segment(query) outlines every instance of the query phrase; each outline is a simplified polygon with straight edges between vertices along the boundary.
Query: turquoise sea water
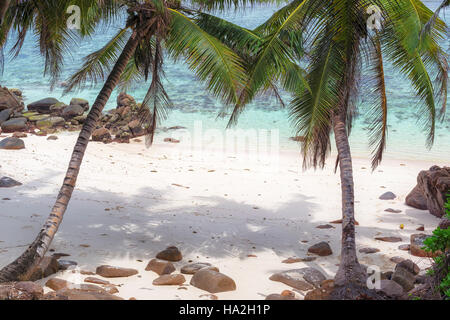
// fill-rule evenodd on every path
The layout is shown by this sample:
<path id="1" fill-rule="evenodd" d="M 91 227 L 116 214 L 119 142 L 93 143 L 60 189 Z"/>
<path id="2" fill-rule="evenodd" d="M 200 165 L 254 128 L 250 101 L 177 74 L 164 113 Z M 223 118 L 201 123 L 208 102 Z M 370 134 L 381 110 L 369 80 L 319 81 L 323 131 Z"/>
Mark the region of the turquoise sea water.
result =
<path id="1" fill-rule="evenodd" d="M 450 111 L 444 121 L 438 124 L 434 146 L 430 151 L 425 148 L 426 136 L 418 125 L 416 112 L 417 100 L 408 81 L 395 73 L 391 67 L 387 66 L 386 71 L 389 105 L 389 134 L 386 158 L 450 161 Z M 178 125 L 193 128 L 195 121 L 202 121 L 202 128 L 225 130 L 227 119 L 216 118 L 222 107 L 221 103 L 206 92 L 204 86 L 196 80 L 194 76 L 184 64 L 167 60 L 165 66 L 166 78 L 166 88 L 176 107 L 161 126 L 171 126 Z M 19 88 L 25 93 L 25 104 L 51 95 L 67 103 L 75 96 L 88 99 L 92 103 L 100 89 L 100 85 L 61 97 L 62 87 L 50 91 L 48 80 L 42 76 L 43 62 L 35 42 L 30 36 L 25 42 L 21 53 L 15 60 L 7 60 L 0 83 L 4 86 Z M 287 111 L 281 107 L 274 97 L 266 96 L 256 99 L 242 116 L 237 127 L 243 129 L 249 128 L 256 129 L 279 130 L 281 148 L 287 150 L 298 150 L 298 145 L 288 139 L 295 134 L 287 116 Z M 118 29 L 119 25 L 105 30 L 101 30 L 90 39 L 80 42 L 78 46 L 72 49 L 66 60 L 64 71 L 65 78 L 77 70 L 81 64 L 83 56 L 101 47 Z M 267 19 L 278 8 L 271 6 L 265 6 L 242 11 L 223 14 L 225 18 L 249 28 L 254 28 Z M 367 117 L 363 115 L 367 101 L 361 100 L 360 108 L 362 116 L 357 117 L 351 139 L 351 143 L 354 155 L 364 157 L 369 155 L 367 128 Z M 143 99 L 149 84 L 143 82 L 128 92 L 139 101 Z M 114 92 L 106 109 L 115 108 L 118 91 Z M 424 1 L 430 8 L 435 9 L 440 1 Z M 450 24 L 450 11 L 442 16 Z M 287 103 L 290 96 L 284 96 Z M 13 41 L 9 41 L 9 48 Z M 448 43 L 444 46 L 449 47 Z"/>

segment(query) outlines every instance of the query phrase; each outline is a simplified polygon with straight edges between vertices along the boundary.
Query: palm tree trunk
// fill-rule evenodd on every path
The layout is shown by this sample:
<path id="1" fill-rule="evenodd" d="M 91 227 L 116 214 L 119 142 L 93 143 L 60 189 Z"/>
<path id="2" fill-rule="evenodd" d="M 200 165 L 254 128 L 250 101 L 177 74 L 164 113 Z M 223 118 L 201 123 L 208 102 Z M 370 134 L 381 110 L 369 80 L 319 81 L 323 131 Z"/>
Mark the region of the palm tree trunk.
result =
<path id="1" fill-rule="evenodd" d="M 9 265 L 0 270 L 0 282 L 19 281 L 23 281 L 29 279 L 34 267 L 39 264 L 47 251 L 61 223 L 74 189 L 84 155 L 91 135 L 112 92 L 119 82 L 121 76 L 128 62 L 134 53 L 140 40 L 140 36 L 138 32 L 134 31 L 124 48 L 118 60 L 93 105 L 83 126 L 75 146 L 73 152 L 66 175 L 55 204 L 46 222 L 37 237 L 27 250 L 22 255 Z"/>
<path id="2" fill-rule="evenodd" d="M 335 289 L 332 295 L 333 299 L 363 299 L 374 295 L 367 287 L 365 272 L 358 260 L 356 251 L 355 230 L 354 190 L 352 160 L 346 125 L 346 117 L 344 112 L 337 112 L 333 117 L 333 127 L 336 145 L 338 152 L 341 183 L 342 201 L 342 230 L 341 261 L 340 266 L 335 278 Z"/>

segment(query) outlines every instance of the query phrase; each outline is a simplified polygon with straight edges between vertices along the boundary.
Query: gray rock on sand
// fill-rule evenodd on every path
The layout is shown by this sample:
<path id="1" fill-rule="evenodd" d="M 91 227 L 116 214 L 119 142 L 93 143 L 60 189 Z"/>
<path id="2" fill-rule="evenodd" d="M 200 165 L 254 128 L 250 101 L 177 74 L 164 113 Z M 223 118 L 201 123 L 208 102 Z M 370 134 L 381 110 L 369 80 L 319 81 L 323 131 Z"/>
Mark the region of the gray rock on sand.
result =
<path id="1" fill-rule="evenodd" d="M 390 192 L 387 192 L 383 194 L 378 198 L 381 200 L 393 200 L 397 197 L 394 193 Z"/>
<path id="2" fill-rule="evenodd" d="M 320 256 L 328 256 L 333 254 L 332 250 L 330 246 L 327 242 L 320 242 L 308 248 L 308 252 L 316 254 Z"/>
<path id="3" fill-rule="evenodd" d="M 233 279 L 223 274 L 207 268 L 204 268 L 195 273 L 191 280 L 190 284 L 193 286 L 211 293 L 215 293 L 232 291 L 236 290 L 236 284 Z"/>
<path id="4" fill-rule="evenodd" d="M 22 117 L 20 118 L 15 118 L 5 121 L 1 124 L 1 128 L 4 133 L 11 133 L 23 131 L 27 130 L 27 119 Z"/>
<path id="5" fill-rule="evenodd" d="M 218 272 L 219 272 L 219 269 L 215 267 L 211 267 L 213 266 L 209 263 L 192 263 L 187 265 L 186 265 L 181 268 L 181 273 L 184 274 L 192 275 L 204 268 L 209 268 Z"/>
<path id="6" fill-rule="evenodd" d="M 8 137 L 10 138 L 6 138 L 1 141 L 0 142 L 0 149 L 9 150 L 18 150 L 23 149 L 25 148 L 25 144 L 24 141 L 18 138 L 12 137 Z"/>
<path id="7" fill-rule="evenodd" d="M 53 98 L 46 98 L 32 103 L 27 106 L 28 110 L 31 111 L 35 111 L 41 113 L 48 114 L 51 112 L 50 107 L 58 103 L 59 102 L 57 99 Z"/>
<path id="8" fill-rule="evenodd" d="M 148 264 L 146 268 L 144 269 L 147 271 L 152 271 L 158 274 L 159 275 L 164 275 L 173 273 L 176 269 L 172 263 L 170 262 L 157 259 L 152 259 Z"/>
<path id="9" fill-rule="evenodd" d="M 70 105 L 77 105 L 81 106 L 84 110 L 84 111 L 88 111 L 90 107 L 89 105 L 89 101 L 81 98 L 74 98 L 70 101 Z"/>
<path id="10" fill-rule="evenodd" d="M 181 261 L 182 259 L 182 254 L 177 247 L 173 246 L 171 246 L 160 252 L 156 255 L 156 258 L 163 260 L 175 262 Z"/>
<path id="11" fill-rule="evenodd" d="M 83 115 L 84 111 L 85 111 L 84 108 L 78 105 L 69 105 L 64 109 L 62 113 L 62 117 L 67 120 L 67 119 L 71 119 L 75 117 Z"/>
<path id="12" fill-rule="evenodd" d="M 23 185 L 23 184 L 9 177 L 7 177 L 5 176 L 0 178 L 0 188 L 10 188 Z"/>
<path id="13" fill-rule="evenodd" d="M 305 291 L 313 289 L 321 284 L 327 278 L 319 270 L 309 267 L 307 268 L 289 270 L 277 273 L 271 276 L 269 280 L 280 282 L 290 286 L 299 290 Z"/>
<path id="14" fill-rule="evenodd" d="M 384 212 L 397 213 L 401 213 L 402 211 L 403 210 L 389 208 L 383 211 L 386 211 Z"/>
<path id="15" fill-rule="evenodd" d="M 129 268 L 124 268 L 106 265 L 98 266 L 95 273 L 99 275 L 106 278 L 127 277 L 129 277 L 135 275 L 139 273 L 138 270 L 133 269 Z"/>
<path id="16" fill-rule="evenodd" d="M 166 275 L 162 275 L 153 281 L 153 285 L 157 286 L 170 285 L 182 285 L 186 280 L 184 276 L 180 274 L 164 274 Z"/>

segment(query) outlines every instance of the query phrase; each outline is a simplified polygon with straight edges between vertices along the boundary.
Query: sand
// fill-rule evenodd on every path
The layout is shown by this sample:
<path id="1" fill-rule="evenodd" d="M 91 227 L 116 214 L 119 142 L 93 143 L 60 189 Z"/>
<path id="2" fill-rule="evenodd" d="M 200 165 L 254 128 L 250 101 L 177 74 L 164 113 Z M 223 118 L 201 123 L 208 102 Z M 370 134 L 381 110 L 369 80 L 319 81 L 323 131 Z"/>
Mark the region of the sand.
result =
<path id="1" fill-rule="evenodd" d="M 284 152 L 275 158 L 257 159 L 241 154 L 229 155 L 208 146 L 209 151 L 192 150 L 187 144 L 164 143 L 162 134 L 151 149 L 146 149 L 142 141 L 123 144 L 90 143 L 82 166 L 77 185 L 62 225 L 51 247 L 55 251 L 72 255 L 63 259 L 77 261 L 80 269 L 94 271 L 97 266 L 105 264 L 139 269 L 139 276 L 110 280 L 120 286 L 118 295 L 126 299 L 204 299 L 205 292 L 189 285 L 185 291 L 174 287 L 156 287 L 151 284 L 158 275 L 144 270 L 149 260 L 169 245 L 175 245 L 183 252 L 184 260 L 175 264 L 178 269 L 189 261 L 211 263 L 236 281 L 237 291 L 216 294 L 221 299 L 264 299 L 266 295 L 292 288 L 268 279 L 275 272 L 309 266 L 319 269 L 329 278 L 334 277 L 339 261 L 341 229 L 339 224 L 332 229 L 315 228 L 341 217 L 339 175 L 334 173 L 334 158 L 330 158 L 325 170 L 303 172 L 298 151 Z M 394 256 L 409 258 L 423 268 L 429 265 L 429 259 L 414 257 L 398 249 L 399 245 L 409 243 L 409 238 L 422 223 L 430 234 L 440 221 L 426 211 L 417 210 L 404 205 L 405 197 L 415 185 L 418 172 L 440 162 L 387 160 L 372 174 L 369 159 L 354 159 L 356 197 L 357 247 L 375 247 L 382 251 L 374 254 L 358 254 L 362 264 L 378 266 L 383 271 L 391 271 L 395 264 L 388 259 Z M 44 137 L 30 136 L 24 139 L 27 148 L 19 151 L 0 150 L 0 176 L 8 176 L 24 183 L 19 187 L 0 190 L 0 266 L 6 265 L 21 253 L 38 233 L 53 204 L 63 178 L 77 133 L 60 133 L 57 141 L 49 141 Z M 318 257 L 314 262 L 288 264 L 281 263 L 289 256 L 306 257 L 308 247 L 320 241 L 330 242 L 333 256 Z M 82 281 L 84 276 L 67 271 L 54 275 L 72 281 Z M 373 240 L 378 236 L 400 236 L 403 242 L 389 243 Z M 393 201 L 378 200 L 379 196 L 389 190 L 399 196 Z M 401 209 L 401 213 L 385 213 L 386 208 Z M 298 291 L 300 299 L 305 293 Z"/>

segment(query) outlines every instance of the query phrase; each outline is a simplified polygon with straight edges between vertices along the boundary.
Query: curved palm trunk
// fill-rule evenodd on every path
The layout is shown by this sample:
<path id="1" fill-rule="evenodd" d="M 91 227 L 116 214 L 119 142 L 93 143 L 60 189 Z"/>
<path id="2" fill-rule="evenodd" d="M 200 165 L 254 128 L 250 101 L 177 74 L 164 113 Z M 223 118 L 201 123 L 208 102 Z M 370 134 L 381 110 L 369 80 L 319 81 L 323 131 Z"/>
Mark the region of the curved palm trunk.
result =
<path id="1" fill-rule="evenodd" d="M 27 280 L 31 275 L 33 268 L 40 263 L 48 249 L 61 223 L 74 189 L 81 165 L 90 137 L 113 90 L 118 84 L 120 77 L 138 45 L 140 37 L 138 32 L 134 31 L 98 96 L 87 117 L 77 141 L 69 164 L 69 167 L 55 204 L 47 220 L 36 239 L 24 253 L 12 263 L 0 270 L 0 282 L 19 281 Z"/>
<path id="2" fill-rule="evenodd" d="M 367 277 L 364 270 L 358 260 L 356 251 L 355 230 L 354 193 L 354 186 L 352 160 L 345 118 L 345 114 L 342 112 L 333 116 L 333 127 L 336 145 L 338 152 L 341 182 L 342 202 L 342 235 L 341 262 L 335 278 L 335 289 L 332 295 L 333 299 L 363 299 L 375 297 L 374 293 L 369 290 L 366 283 Z"/>

